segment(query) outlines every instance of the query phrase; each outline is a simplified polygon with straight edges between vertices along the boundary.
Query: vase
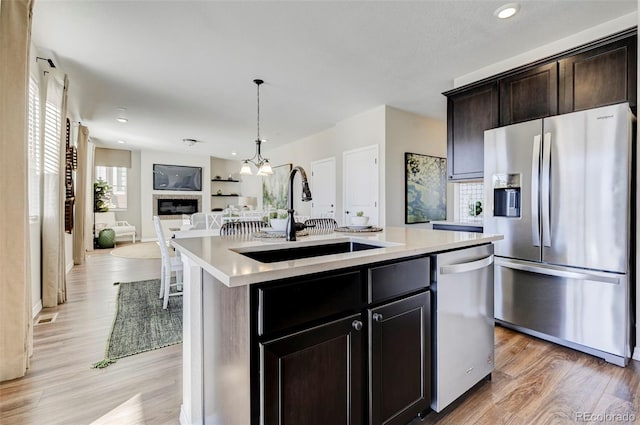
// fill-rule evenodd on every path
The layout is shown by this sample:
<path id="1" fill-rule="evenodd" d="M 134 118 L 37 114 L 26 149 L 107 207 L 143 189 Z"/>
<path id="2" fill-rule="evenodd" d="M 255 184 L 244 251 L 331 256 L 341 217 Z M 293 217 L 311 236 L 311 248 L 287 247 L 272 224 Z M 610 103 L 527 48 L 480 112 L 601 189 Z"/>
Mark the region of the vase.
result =
<path id="1" fill-rule="evenodd" d="M 271 228 L 277 231 L 282 231 L 284 232 L 286 228 L 287 219 L 279 219 L 275 218 L 277 219 L 270 219 L 269 223 L 270 223 Z"/>
<path id="2" fill-rule="evenodd" d="M 368 224 L 369 218 L 368 216 L 352 216 L 350 220 L 350 221 L 352 225 L 360 226 L 364 226 Z"/>

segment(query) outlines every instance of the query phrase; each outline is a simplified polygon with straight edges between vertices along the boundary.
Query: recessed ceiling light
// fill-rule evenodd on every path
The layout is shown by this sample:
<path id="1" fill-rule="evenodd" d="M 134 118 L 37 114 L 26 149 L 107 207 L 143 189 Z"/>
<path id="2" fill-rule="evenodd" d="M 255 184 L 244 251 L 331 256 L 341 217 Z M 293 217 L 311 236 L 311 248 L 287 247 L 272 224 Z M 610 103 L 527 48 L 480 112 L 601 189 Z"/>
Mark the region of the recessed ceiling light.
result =
<path id="1" fill-rule="evenodd" d="M 519 3 L 509 3 L 500 7 L 494 11 L 494 16 L 500 19 L 506 19 L 511 17 L 515 15 L 519 10 Z"/>
<path id="2" fill-rule="evenodd" d="M 120 144 L 124 144 L 127 143 L 123 140 L 118 140 L 117 142 Z"/>
<path id="3" fill-rule="evenodd" d="M 232 152 L 231 154 L 232 156 L 236 156 L 237 154 L 237 152 Z"/>

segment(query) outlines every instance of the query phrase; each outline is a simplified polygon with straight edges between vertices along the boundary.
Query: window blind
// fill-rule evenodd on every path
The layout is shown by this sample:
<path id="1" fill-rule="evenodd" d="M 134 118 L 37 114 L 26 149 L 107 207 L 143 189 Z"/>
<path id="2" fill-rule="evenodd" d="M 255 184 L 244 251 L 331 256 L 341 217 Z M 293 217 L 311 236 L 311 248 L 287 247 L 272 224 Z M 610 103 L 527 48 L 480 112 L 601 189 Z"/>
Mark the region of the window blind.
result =
<path id="1" fill-rule="evenodd" d="M 40 189 L 41 163 L 40 128 L 40 113 L 39 90 L 37 82 L 32 78 L 30 78 L 29 87 L 28 110 L 28 186 L 29 196 L 28 198 L 30 219 L 35 219 L 39 217 L 40 213 Z"/>
<path id="2" fill-rule="evenodd" d="M 103 148 L 96 148 L 95 153 L 94 162 L 95 166 L 120 167 L 131 168 L 131 151 L 127 150 Z"/>

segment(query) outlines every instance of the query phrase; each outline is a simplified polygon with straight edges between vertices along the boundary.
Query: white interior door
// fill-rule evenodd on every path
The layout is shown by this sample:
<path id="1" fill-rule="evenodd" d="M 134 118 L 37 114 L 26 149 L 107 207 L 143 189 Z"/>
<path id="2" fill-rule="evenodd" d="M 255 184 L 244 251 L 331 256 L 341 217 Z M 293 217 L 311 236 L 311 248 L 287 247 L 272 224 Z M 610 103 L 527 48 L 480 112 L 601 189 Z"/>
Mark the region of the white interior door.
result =
<path id="1" fill-rule="evenodd" d="M 350 217 L 354 215 L 359 211 L 363 211 L 364 215 L 369 217 L 369 224 L 378 224 L 379 216 L 379 206 L 378 197 L 379 193 L 378 152 L 378 145 L 373 145 L 368 147 L 343 152 L 343 185 L 344 207 L 343 224 L 346 225 L 350 224 Z"/>
<path id="2" fill-rule="evenodd" d="M 312 194 L 311 217 L 326 217 L 335 218 L 336 192 L 336 161 L 335 157 L 325 159 L 311 162 L 311 190 Z"/>

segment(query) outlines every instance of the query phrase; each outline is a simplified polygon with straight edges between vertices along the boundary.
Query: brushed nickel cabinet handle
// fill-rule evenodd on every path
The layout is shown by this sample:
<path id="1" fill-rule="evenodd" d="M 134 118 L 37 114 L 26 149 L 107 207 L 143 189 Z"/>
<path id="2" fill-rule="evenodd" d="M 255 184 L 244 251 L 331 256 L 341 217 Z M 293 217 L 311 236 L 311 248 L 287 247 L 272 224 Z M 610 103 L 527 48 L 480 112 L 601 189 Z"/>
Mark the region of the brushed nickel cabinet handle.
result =
<path id="1" fill-rule="evenodd" d="M 363 323 L 359 320 L 355 320 L 352 322 L 352 326 L 356 331 L 360 331 L 362 329 L 363 325 Z"/>

